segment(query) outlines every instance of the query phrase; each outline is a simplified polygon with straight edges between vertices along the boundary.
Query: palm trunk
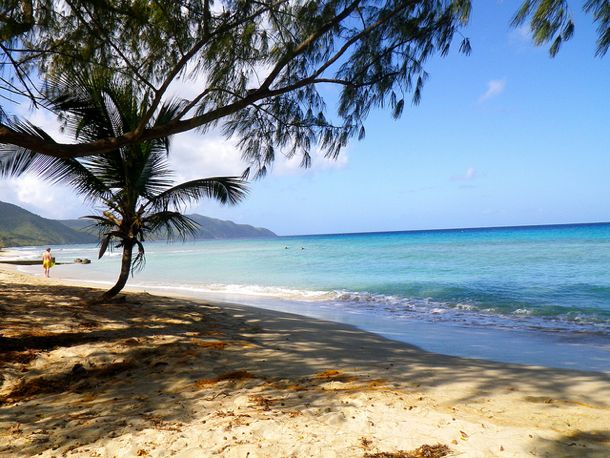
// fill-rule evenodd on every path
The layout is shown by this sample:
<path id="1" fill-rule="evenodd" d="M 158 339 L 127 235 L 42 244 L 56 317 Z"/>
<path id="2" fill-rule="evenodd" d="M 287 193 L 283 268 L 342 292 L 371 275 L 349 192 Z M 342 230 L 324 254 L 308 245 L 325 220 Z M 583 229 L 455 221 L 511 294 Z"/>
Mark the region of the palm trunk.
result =
<path id="1" fill-rule="evenodd" d="M 134 244 L 130 242 L 125 242 L 123 249 L 122 261 L 121 265 L 121 269 L 119 277 L 115 285 L 109 290 L 103 294 L 102 299 L 106 300 L 114 297 L 124 288 L 129 276 L 131 268 L 132 260 L 132 255 Z"/>

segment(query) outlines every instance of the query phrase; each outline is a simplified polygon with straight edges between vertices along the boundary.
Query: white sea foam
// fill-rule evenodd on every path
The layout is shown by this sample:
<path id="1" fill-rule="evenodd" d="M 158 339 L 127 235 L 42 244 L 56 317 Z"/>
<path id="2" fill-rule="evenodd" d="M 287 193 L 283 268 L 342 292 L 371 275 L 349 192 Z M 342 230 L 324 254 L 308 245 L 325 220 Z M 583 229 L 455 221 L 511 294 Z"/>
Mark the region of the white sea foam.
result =
<path id="1" fill-rule="evenodd" d="M 490 326 L 507 329 L 520 329 L 527 328 L 551 331 L 573 331 L 575 325 L 582 326 L 580 330 L 587 332 L 610 328 L 610 324 L 605 321 L 594 326 L 590 319 L 579 316 L 563 316 L 552 319 L 534 316 L 531 310 L 524 308 L 499 313 L 496 308 L 480 308 L 475 305 L 461 302 L 456 304 L 435 301 L 430 298 L 421 299 L 379 294 L 338 290 L 329 291 L 297 289 L 259 285 L 225 284 L 216 283 L 200 285 L 180 284 L 169 285 L 144 283 L 132 284 L 133 286 L 168 291 L 183 291 L 203 296 L 210 294 L 215 296 L 239 298 L 266 298 L 286 302 L 316 304 L 317 307 L 332 310 L 341 309 L 342 313 L 363 314 L 386 314 L 394 319 L 412 319 L 416 314 L 419 319 L 443 320 L 448 322 L 455 321 L 466 325 L 481 326 Z"/>
<path id="2" fill-rule="evenodd" d="M 455 305 L 454 308 L 458 310 L 464 310 L 468 311 L 477 310 L 478 308 L 471 304 L 459 303 Z"/>

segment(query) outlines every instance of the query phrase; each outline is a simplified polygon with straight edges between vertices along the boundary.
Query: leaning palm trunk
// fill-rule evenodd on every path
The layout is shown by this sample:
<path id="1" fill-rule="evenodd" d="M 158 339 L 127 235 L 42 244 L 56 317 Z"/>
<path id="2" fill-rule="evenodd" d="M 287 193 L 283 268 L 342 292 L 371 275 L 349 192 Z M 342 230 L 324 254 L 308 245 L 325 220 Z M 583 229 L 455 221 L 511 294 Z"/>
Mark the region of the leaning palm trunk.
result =
<path id="1" fill-rule="evenodd" d="M 121 269 L 119 277 L 115 285 L 109 290 L 102 295 L 102 299 L 107 300 L 112 298 L 118 294 L 124 287 L 128 279 L 131 270 L 132 262 L 132 256 L 134 244 L 130 241 L 126 241 L 123 248 L 123 252 L 121 265 Z"/>

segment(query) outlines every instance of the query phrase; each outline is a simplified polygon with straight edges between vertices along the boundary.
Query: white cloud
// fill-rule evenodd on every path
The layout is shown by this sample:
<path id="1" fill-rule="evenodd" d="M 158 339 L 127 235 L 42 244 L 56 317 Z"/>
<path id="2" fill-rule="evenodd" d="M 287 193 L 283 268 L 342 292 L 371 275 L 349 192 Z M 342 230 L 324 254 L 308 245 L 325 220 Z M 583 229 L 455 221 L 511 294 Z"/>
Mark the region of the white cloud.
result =
<path id="1" fill-rule="evenodd" d="M 24 105 L 19 105 L 16 110 L 16 114 L 19 118 L 27 120 L 36 126 L 42 129 L 52 137 L 55 141 L 65 143 L 74 143 L 74 138 L 61 131 L 61 127 L 55 115 L 46 110 L 41 109 L 35 110 L 30 110 Z"/>
<path id="2" fill-rule="evenodd" d="M 48 183 L 32 175 L 25 175 L 19 178 L 6 179 L 0 180 L 0 200 L 15 204 L 41 216 L 54 219 L 66 219 L 75 218 L 91 213 L 90 207 L 83 203 L 82 198 L 78 197 L 73 190 L 67 187 Z"/>
<path id="3" fill-rule="evenodd" d="M 504 92 L 506 86 L 506 82 L 505 78 L 500 80 L 490 80 L 487 84 L 487 88 L 485 92 L 480 96 L 478 100 L 480 103 L 486 101 L 499 95 Z"/>
<path id="4" fill-rule="evenodd" d="M 241 154 L 236 145 L 237 141 L 225 139 L 218 131 L 211 131 L 203 135 L 196 132 L 189 132 L 175 136 L 171 142 L 170 160 L 176 173 L 175 179 L 181 181 L 212 176 L 240 176 L 247 167 L 247 163 L 241 159 Z M 348 157 L 347 150 L 342 151 L 337 159 L 328 159 L 318 150 L 313 150 L 312 155 L 312 160 L 310 169 L 300 167 L 302 156 L 298 154 L 289 159 L 279 152 L 270 171 L 270 176 L 288 176 L 308 174 L 343 168 L 348 164 Z"/>
<path id="5" fill-rule="evenodd" d="M 530 25 L 526 23 L 519 26 L 511 29 L 509 36 L 509 43 L 519 48 L 531 48 L 533 44 L 532 34 L 531 32 Z"/>
<path id="6" fill-rule="evenodd" d="M 477 170 L 473 167 L 468 167 L 464 173 L 462 174 L 452 176 L 451 179 L 453 181 L 474 181 L 477 177 Z"/>
<path id="7" fill-rule="evenodd" d="M 531 44 L 532 40 L 532 35 L 530 30 L 530 26 L 527 24 L 523 24 L 513 29 L 513 33 L 510 35 L 519 41 L 526 43 Z"/>
<path id="8" fill-rule="evenodd" d="M 14 204 L 47 218 L 60 219 L 74 218 L 90 213 L 90 208 L 84 205 L 81 198 L 77 197 L 73 190 L 65 186 L 51 184 L 31 174 L 26 174 L 18 178 L 0 179 L 0 200 Z M 55 116 L 46 110 L 31 110 L 24 105 L 20 105 L 16 107 L 15 113 L 18 117 L 25 118 L 48 133 L 58 142 L 72 142 L 71 138 L 62 132 Z"/>
<path id="9" fill-rule="evenodd" d="M 248 165 L 242 159 L 234 141 L 227 140 L 218 133 L 213 131 L 203 134 L 192 131 L 173 136 L 170 145 L 170 161 L 175 172 L 175 181 L 182 181 L 215 176 L 240 176 Z"/>

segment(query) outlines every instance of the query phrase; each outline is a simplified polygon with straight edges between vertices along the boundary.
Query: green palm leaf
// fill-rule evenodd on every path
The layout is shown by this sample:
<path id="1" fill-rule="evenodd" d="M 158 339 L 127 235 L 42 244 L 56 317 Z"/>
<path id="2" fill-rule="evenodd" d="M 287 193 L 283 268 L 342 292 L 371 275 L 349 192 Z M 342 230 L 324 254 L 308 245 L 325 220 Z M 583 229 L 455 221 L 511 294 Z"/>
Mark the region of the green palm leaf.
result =
<path id="1" fill-rule="evenodd" d="M 148 215 L 143 221 L 149 232 L 158 236 L 163 236 L 169 240 L 173 240 L 179 238 L 183 240 L 190 236 L 195 236 L 199 225 L 197 222 L 186 216 L 174 211 L 161 211 Z"/>
<path id="2" fill-rule="evenodd" d="M 149 201 L 153 210 L 166 210 L 171 207 L 176 208 L 180 208 L 189 203 L 205 198 L 211 198 L 217 200 L 223 204 L 235 204 L 244 199 L 247 194 L 247 186 L 245 181 L 238 177 L 216 177 L 189 181 L 173 187 L 159 194 Z"/>
<path id="3" fill-rule="evenodd" d="M 62 183 L 67 184 L 74 188 L 78 194 L 84 195 L 85 199 L 92 201 L 104 199 L 109 197 L 110 191 L 95 175 L 76 159 L 72 158 L 56 158 L 36 153 L 26 149 L 4 144 L 0 146 L 0 177 L 20 176 L 28 172 L 33 173 L 53 183 Z M 19 124 L 12 127 L 13 129 L 43 138 L 51 138 L 46 132 L 30 124 Z"/>

